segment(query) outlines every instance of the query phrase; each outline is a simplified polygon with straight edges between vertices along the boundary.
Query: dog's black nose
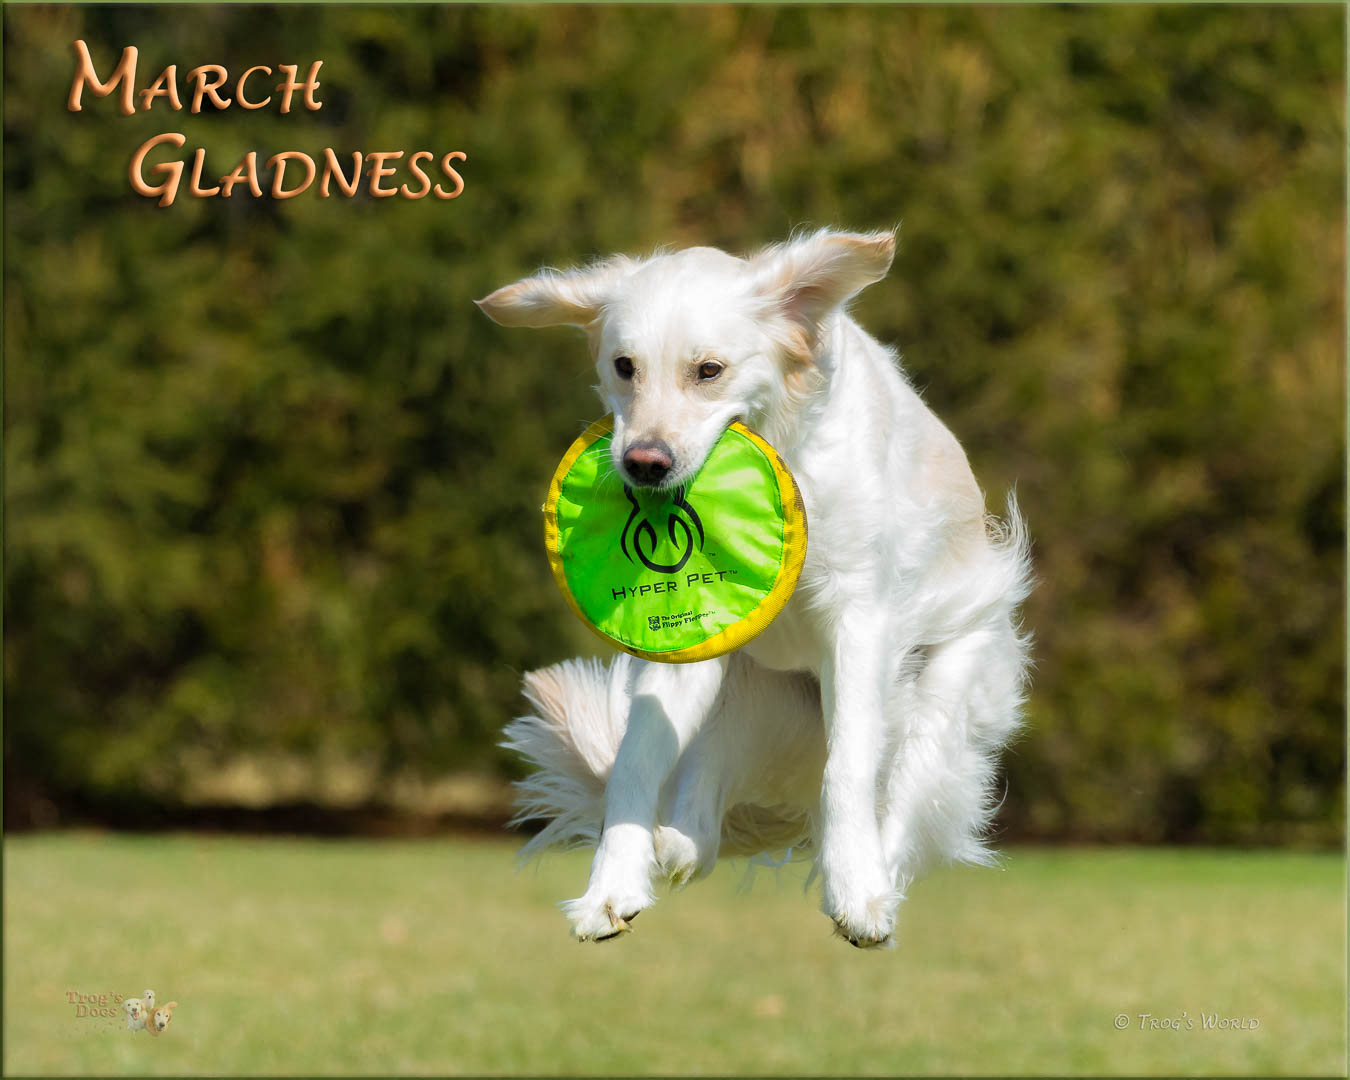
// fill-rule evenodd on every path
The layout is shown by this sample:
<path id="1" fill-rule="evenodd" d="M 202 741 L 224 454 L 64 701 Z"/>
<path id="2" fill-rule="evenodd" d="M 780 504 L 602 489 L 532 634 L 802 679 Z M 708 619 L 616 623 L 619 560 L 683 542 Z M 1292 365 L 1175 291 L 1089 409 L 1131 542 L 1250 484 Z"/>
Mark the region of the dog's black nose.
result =
<path id="1" fill-rule="evenodd" d="M 624 453 L 623 460 L 624 467 L 634 481 L 641 485 L 658 485 L 672 469 L 674 464 L 674 454 L 665 442 L 658 440 L 642 440 L 630 444 Z"/>

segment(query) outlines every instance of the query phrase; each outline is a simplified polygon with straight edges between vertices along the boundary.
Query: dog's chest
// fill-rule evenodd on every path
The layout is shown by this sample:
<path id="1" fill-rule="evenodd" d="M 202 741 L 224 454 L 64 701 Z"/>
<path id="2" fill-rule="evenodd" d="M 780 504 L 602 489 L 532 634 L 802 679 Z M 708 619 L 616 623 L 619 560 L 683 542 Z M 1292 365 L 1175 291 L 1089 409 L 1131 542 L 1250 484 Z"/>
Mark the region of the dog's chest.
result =
<path id="1" fill-rule="evenodd" d="M 806 602 L 800 590 L 768 627 L 743 648 L 753 660 L 765 667 L 782 671 L 803 670 L 819 674 L 820 648 L 818 635 L 808 612 Z"/>
<path id="2" fill-rule="evenodd" d="M 821 623 L 821 612 L 831 606 L 822 602 L 824 596 L 834 593 L 841 578 L 841 567 L 830 553 L 841 552 L 846 561 L 857 558 L 849 549 L 850 530 L 844 530 L 843 536 L 834 535 L 838 530 L 820 527 L 839 516 L 831 500 L 820 500 L 818 490 L 832 491 L 828 483 L 823 484 L 816 475 L 823 463 L 808 455 L 794 454 L 789 460 L 806 507 L 810 538 L 805 561 L 794 595 L 783 610 L 765 630 L 743 648 L 750 657 L 763 666 L 780 671 L 808 671 L 819 676 L 822 657 L 827 646 L 828 632 Z"/>

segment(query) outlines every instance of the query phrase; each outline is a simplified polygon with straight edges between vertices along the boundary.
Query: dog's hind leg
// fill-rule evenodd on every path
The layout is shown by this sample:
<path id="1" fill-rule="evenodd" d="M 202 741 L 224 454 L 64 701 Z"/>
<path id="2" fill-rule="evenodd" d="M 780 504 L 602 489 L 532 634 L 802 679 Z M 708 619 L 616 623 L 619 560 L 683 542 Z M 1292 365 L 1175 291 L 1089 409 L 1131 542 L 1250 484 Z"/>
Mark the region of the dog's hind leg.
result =
<path id="1" fill-rule="evenodd" d="M 668 806 L 661 815 L 664 824 L 658 825 L 654 834 L 655 855 L 660 872 L 674 884 L 683 884 L 705 876 L 712 871 L 717 859 L 728 790 L 727 761 L 719 731 L 704 728 L 682 756 L 670 783 L 670 789 L 665 800 Z"/>
<path id="2" fill-rule="evenodd" d="M 772 768 L 775 743 L 760 736 L 762 712 L 782 696 L 779 685 L 781 675 L 765 672 L 745 657 L 735 653 L 726 659 L 723 679 L 709 717 L 680 759 L 663 794 L 661 820 L 654 837 L 656 857 L 662 874 L 677 885 L 708 875 L 714 867 L 719 853 L 724 814 L 733 791 L 741 786 L 745 772 Z"/>
<path id="3" fill-rule="evenodd" d="M 768 670 L 739 652 L 728 658 L 726 673 L 712 713 L 676 766 L 663 799 L 661 822 L 655 833 L 656 857 L 663 873 L 678 884 L 710 873 L 720 854 L 770 854 L 804 843 L 803 828 L 817 811 L 825 751 L 819 684 L 807 674 Z"/>
<path id="4" fill-rule="evenodd" d="M 958 861 L 988 863 L 992 857 L 981 841 L 994 807 L 993 791 L 999 751 L 1016 730 L 1023 693 L 1024 644 L 1008 619 L 928 649 L 928 662 L 917 678 L 900 687 L 892 704 L 900 736 L 883 797 L 882 841 L 889 868 L 902 891 L 932 863 Z"/>

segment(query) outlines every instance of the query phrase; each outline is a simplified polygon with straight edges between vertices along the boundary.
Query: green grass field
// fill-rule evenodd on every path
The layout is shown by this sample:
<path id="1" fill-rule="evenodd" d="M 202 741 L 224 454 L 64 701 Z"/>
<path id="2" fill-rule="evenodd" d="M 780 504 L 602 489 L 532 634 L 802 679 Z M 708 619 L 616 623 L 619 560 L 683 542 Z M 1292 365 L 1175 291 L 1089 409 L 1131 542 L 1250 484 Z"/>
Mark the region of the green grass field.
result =
<path id="1" fill-rule="evenodd" d="M 759 872 L 749 893 L 739 867 L 722 865 L 711 879 L 660 901 L 621 942 L 582 946 L 571 941 L 553 904 L 582 890 L 587 860 L 568 854 L 515 874 L 511 841 L 460 839 L 397 842 L 274 840 L 192 835 L 133 837 L 81 833 L 16 837 L 5 842 L 4 1067 L 7 1074 L 383 1073 L 834 1074 L 866 1073 L 1345 1074 L 1344 864 L 1338 855 L 1188 850 L 1013 849 L 1003 870 L 944 870 L 911 890 L 897 950 L 861 953 L 832 937 L 797 869 Z M 172 1027 L 158 1039 L 125 1031 L 122 1022 L 78 1017 L 69 993 L 138 994 L 147 986 L 180 1003 Z M 1141 1028 L 1140 1014 L 1180 1019 L 1180 1030 Z M 1247 1021 L 1246 1030 L 1206 1028 L 1210 1014 Z"/>

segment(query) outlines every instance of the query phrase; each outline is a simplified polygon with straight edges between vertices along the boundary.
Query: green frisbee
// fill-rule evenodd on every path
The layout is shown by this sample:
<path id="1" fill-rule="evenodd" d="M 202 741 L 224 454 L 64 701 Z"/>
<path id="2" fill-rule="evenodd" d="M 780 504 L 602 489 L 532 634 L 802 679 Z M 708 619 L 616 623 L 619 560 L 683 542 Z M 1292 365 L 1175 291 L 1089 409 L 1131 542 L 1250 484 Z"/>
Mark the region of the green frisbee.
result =
<path id="1" fill-rule="evenodd" d="M 595 422 L 571 445 L 554 474 L 544 508 L 546 547 L 555 579 L 574 614 L 606 640 L 637 657 L 674 664 L 704 660 L 738 649 L 759 634 L 779 614 L 794 591 L 807 550 L 807 524 L 799 489 L 781 457 L 764 439 L 737 421 L 724 432 L 694 479 L 680 488 L 658 489 L 628 485 L 614 467 L 610 453 L 612 416 Z"/>

